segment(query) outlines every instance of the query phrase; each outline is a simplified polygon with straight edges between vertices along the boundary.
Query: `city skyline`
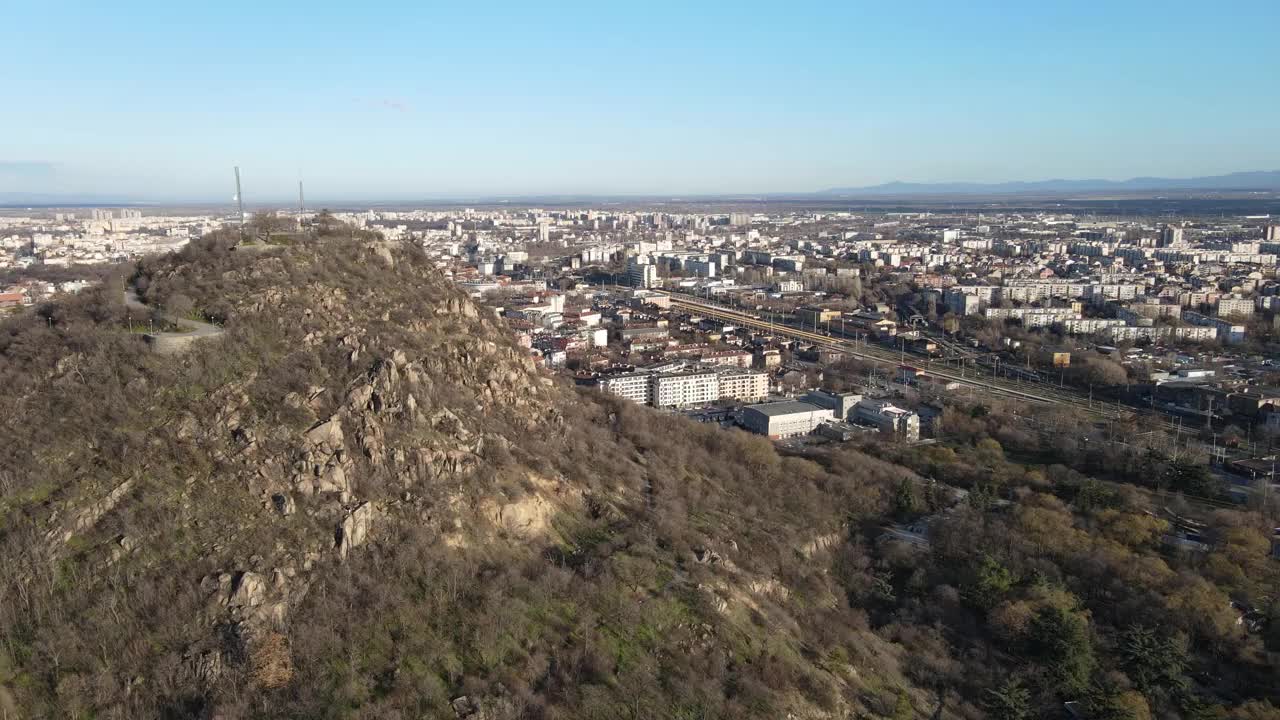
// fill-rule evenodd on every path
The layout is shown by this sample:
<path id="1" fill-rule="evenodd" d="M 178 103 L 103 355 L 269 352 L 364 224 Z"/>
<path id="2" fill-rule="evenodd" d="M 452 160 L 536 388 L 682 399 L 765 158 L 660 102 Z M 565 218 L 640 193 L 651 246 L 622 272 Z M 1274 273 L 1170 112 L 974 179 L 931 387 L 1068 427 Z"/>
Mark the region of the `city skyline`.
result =
<path id="1" fill-rule="evenodd" d="M 228 201 L 230 167 L 246 170 L 246 193 L 272 202 L 289 199 L 300 175 L 316 198 L 366 199 L 554 195 L 704 195 L 808 192 L 893 182 L 999 182 L 1070 178 L 1188 177 L 1280 168 L 1280 98 L 1263 92 L 1277 67 L 1266 32 L 1280 16 L 1274 3 L 1239 2 L 1226 14 L 1189 3 L 1166 3 L 1158 15 L 1136 4 L 1017 8 L 928 5 L 913 11 L 827 4 L 620 8 L 568 5 L 548 10 L 501 4 L 486 11 L 381 3 L 356 16 L 289 2 L 262 9 L 237 1 L 201 10 L 137 1 L 107 8 L 77 3 L 32 5 L 13 11 L 5 44 L 11 64 L 23 68 L 9 88 L 27 104 L 0 120 L 0 133 L 21 141 L 0 153 L 0 193 L 80 194 L 157 201 Z"/>

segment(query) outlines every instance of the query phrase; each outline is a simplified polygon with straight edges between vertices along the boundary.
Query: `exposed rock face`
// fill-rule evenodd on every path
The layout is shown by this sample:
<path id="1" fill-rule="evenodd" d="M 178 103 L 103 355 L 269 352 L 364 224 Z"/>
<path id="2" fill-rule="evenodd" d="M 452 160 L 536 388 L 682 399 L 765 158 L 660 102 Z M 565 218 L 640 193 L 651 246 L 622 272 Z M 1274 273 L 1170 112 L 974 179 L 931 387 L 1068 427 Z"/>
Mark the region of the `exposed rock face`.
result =
<path id="1" fill-rule="evenodd" d="M 231 607 L 246 608 L 253 608 L 263 604 L 266 594 L 266 580 L 255 572 L 244 572 L 235 580 L 233 589 L 227 602 Z"/>
<path id="2" fill-rule="evenodd" d="M 344 518 L 336 533 L 336 548 L 341 558 L 345 559 L 351 550 L 363 544 L 369 537 L 373 529 L 375 519 L 379 512 L 377 507 L 373 503 L 364 502 L 354 509 Z"/>
<path id="3" fill-rule="evenodd" d="M 56 539 L 61 542 L 66 542 L 79 533 L 90 529 L 105 515 L 113 510 L 134 486 L 134 480 L 130 478 L 123 481 L 110 490 L 99 500 L 92 502 L 82 509 L 74 513 L 67 523 L 49 529 L 47 536 L 52 540 Z"/>
<path id="4" fill-rule="evenodd" d="M 419 508 L 423 498 L 468 476 L 482 464 L 486 446 L 507 450 L 511 441 L 493 430 L 493 424 L 526 430 L 555 419 L 553 392 L 532 362 L 491 319 L 433 273 L 416 281 L 434 288 L 434 306 L 408 320 L 406 329 L 387 336 L 370 329 L 392 317 L 385 309 L 373 318 L 359 316 L 360 303 L 348 289 L 289 285 L 281 280 L 289 254 L 258 257 L 249 270 L 235 272 L 235 279 L 260 279 L 264 290 L 235 299 L 244 315 L 273 318 L 302 352 L 340 358 L 341 365 L 329 369 L 326 384 L 311 382 L 279 394 L 275 403 L 304 426 L 291 433 L 278 426 L 263 426 L 255 376 L 220 388 L 211 397 L 217 409 L 209 422 L 188 410 L 174 427 L 176 439 L 189 443 L 219 439 L 228 444 L 228 457 L 248 471 L 248 487 L 260 496 L 259 506 L 273 522 L 291 522 L 296 518 L 331 518 L 332 538 L 314 538 L 303 547 L 262 549 L 253 555 L 227 555 L 224 566 L 243 568 L 209 575 L 199 582 L 209 601 L 213 621 L 238 627 L 237 634 L 251 639 L 287 622 L 289 611 L 329 563 L 345 561 L 378 536 L 390 536 L 400 524 L 441 521 Z M 468 522 L 449 521 L 443 529 L 452 537 L 503 531 L 522 538 L 546 533 L 555 514 L 581 501 L 559 481 L 530 475 L 529 491 L 510 501 L 497 494 L 477 507 Z M 393 246 L 377 242 L 365 248 L 376 264 L 396 272 L 422 272 L 411 263 L 399 262 Z M 218 675 L 228 658 L 194 654 L 197 675 Z M 454 497 L 436 498 L 455 513 L 469 513 L 467 504 Z M 125 484 L 105 502 L 129 491 Z"/>
<path id="5" fill-rule="evenodd" d="M 394 267 L 395 263 L 395 260 L 390 248 L 383 244 L 378 244 L 373 247 L 373 251 L 378 260 L 388 267 Z"/>
<path id="6" fill-rule="evenodd" d="M 348 480 L 347 471 L 350 465 L 346 457 L 343 431 L 340 419 L 336 416 L 319 423 L 306 432 L 303 437 L 304 444 L 295 467 L 294 486 L 304 495 L 335 493 L 345 500 L 350 496 L 351 487 Z"/>
<path id="7" fill-rule="evenodd" d="M 227 353 L 229 361 L 192 381 L 170 363 L 168 376 L 130 380 L 130 454 L 94 471 L 101 476 L 55 495 L 38 521 L 51 552 L 66 556 L 72 540 L 98 563 L 110 563 L 122 573 L 153 573 L 198 596 L 185 647 L 173 648 L 187 677 L 198 686 L 213 687 L 246 673 L 263 687 L 279 686 L 291 675 L 290 646 L 280 635 L 311 588 L 354 558 L 411 526 L 438 532 L 445 546 L 472 538 L 517 543 L 550 533 L 553 517 L 582 499 L 562 481 L 528 473 L 525 490 L 513 497 L 476 483 L 479 471 L 491 468 L 490 454 L 506 455 L 523 434 L 555 428 L 559 422 L 558 391 L 488 313 L 481 313 L 425 260 L 387 243 L 365 246 L 361 265 L 375 265 L 385 286 L 373 287 L 332 274 L 322 281 L 307 280 L 339 254 L 299 247 L 272 254 L 244 254 L 219 277 L 248 291 L 198 301 L 225 305 L 227 334 L 222 344 L 194 347 L 183 359 L 200 369 L 206 353 Z M 200 274 L 201 268 L 176 263 L 157 283 Z M 80 460 L 57 470 L 70 475 L 94 464 Z M 255 363 L 264 348 L 276 364 Z M 77 367 L 69 359 L 59 365 L 70 375 Z"/>
<path id="8" fill-rule="evenodd" d="M 334 453 L 343 448 L 344 437 L 340 421 L 337 417 L 332 417 L 327 420 L 316 425 L 305 433 L 304 438 L 310 447 L 318 452 Z"/>

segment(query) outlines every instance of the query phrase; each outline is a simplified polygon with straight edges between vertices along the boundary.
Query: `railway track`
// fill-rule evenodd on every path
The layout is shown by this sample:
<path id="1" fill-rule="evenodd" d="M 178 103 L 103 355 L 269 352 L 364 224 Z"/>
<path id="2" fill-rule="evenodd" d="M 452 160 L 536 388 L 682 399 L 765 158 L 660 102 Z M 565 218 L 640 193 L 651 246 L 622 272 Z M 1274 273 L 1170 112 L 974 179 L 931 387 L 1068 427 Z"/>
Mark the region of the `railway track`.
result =
<path id="1" fill-rule="evenodd" d="M 735 323 L 807 341 L 858 358 L 897 365 L 903 362 L 902 355 L 891 350 L 850 341 L 827 333 L 810 331 L 782 322 L 775 322 L 732 308 L 675 293 L 665 293 L 676 306 Z M 1058 389 L 1027 388 L 1024 384 L 970 376 L 962 372 L 938 368 L 931 363 L 924 363 L 926 374 L 996 394 L 1044 404 L 1069 405 L 1106 419 L 1134 416 L 1132 412 L 1120 407 L 1090 400 Z M 1167 422 L 1156 420 L 1167 427 L 1172 427 Z"/>

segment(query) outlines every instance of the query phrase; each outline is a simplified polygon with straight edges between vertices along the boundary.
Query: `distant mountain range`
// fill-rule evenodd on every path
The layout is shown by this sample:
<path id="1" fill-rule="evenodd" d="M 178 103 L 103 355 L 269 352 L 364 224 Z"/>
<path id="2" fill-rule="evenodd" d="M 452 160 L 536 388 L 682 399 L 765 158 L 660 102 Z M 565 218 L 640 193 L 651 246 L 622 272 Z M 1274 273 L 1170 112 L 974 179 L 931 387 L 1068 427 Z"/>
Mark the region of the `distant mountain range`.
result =
<path id="1" fill-rule="evenodd" d="M 757 194 L 686 194 L 679 196 L 656 194 L 629 194 L 613 195 L 589 193 L 546 195 L 536 193 L 507 195 L 440 195 L 415 199 L 408 197 L 382 199 L 329 199 L 312 202 L 331 206 L 405 205 L 472 202 L 493 203 L 562 203 L 607 201 L 702 202 L 773 199 L 900 198 L 935 196 L 1052 196 L 1107 193 L 1143 193 L 1209 191 L 1227 192 L 1280 191 L 1280 170 L 1239 172 L 1221 175 L 1184 178 L 1138 177 L 1125 180 L 1085 179 L 1060 179 L 987 183 L 965 182 L 919 183 L 898 181 L 863 187 L 846 187 L 804 192 L 773 192 Z M 41 192 L 0 192 L 0 208 L 46 207 L 159 206 L 227 206 L 229 201 L 212 202 L 207 198 L 144 198 L 139 196 Z M 289 206 L 292 200 L 269 198 L 247 198 L 247 203 L 257 207 Z"/>
<path id="2" fill-rule="evenodd" d="M 1221 191 L 1280 190 L 1280 170 L 1239 172 L 1222 175 L 1185 178 L 1138 177 L 1120 181 L 1099 179 L 1023 181 L 992 183 L 957 182 L 943 183 L 927 183 L 893 182 L 865 187 L 828 189 L 819 193 L 825 195 L 853 195 L 857 196 L 890 195 L 900 196 L 913 195 L 960 194 L 987 195 L 1041 193 L 1114 192 L 1129 192 L 1171 190 L 1214 190 Z"/>

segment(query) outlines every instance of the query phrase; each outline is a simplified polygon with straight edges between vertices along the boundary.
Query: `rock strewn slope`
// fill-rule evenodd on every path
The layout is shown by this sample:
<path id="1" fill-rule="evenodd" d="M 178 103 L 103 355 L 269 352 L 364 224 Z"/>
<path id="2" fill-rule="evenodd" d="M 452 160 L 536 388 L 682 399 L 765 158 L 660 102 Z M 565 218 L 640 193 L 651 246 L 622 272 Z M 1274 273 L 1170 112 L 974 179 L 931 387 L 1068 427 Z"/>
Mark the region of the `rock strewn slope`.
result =
<path id="1" fill-rule="evenodd" d="M 46 336 L 37 323 L 12 330 L 4 369 L 16 392 L 3 402 L 6 418 L 0 548 L 5 566 L 0 688 L 28 717 L 660 717 L 840 717 L 859 704 L 856 668 L 814 662 L 816 643 L 857 641 L 884 688 L 908 685 L 895 668 L 901 650 L 875 639 L 846 608 L 824 558 L 803 550 L 817 536 L 841 532 L 850 512 L 882 501 L 881 493 L 797 459 L 781 460 L 766 442 L 579 395 L 537 370 L 493 317 L 459 294 L 416 248 L 334 241 L 309 243 L 270 253 L 236 253 L 214 238 L 174 258 L 145 263 L 134 279 L 153 303 L 183 295 L 227 326 L 226 341 L 167 358 L 148 354 L 123 330 L 108 289 L 55 310 Z M 23 352 L 34 336 L 53 352 Z"/>

